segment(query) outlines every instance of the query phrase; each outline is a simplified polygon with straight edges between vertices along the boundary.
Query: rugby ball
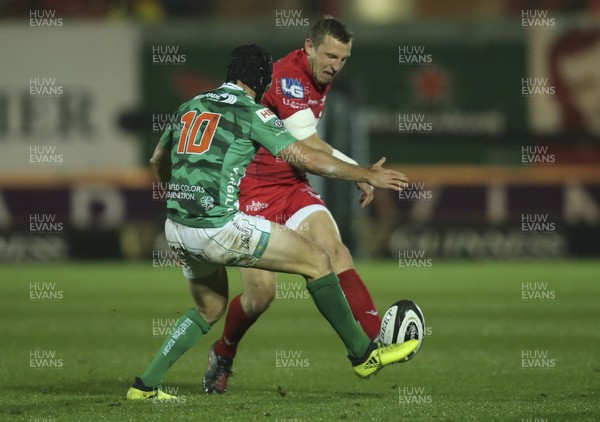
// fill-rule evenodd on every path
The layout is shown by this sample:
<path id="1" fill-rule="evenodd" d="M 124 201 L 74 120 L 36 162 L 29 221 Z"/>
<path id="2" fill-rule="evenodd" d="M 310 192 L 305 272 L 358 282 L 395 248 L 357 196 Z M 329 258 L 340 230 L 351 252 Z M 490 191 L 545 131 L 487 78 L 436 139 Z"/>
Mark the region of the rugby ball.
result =
<path id="1" fill-rule="evenodd" d="M 402 343 L 412 339 L 418 339 L 419 343 L 415 351 L 405 358 L 402 362 L 406 362 L 414 357 L 418 352 L 423 342 L 425 330 L 425 321 L 423 313 L 417 304 L 409 300 L 400 300 L 392 305 L 385 313 L 382 318 L 382 322 L 380 330 L 380 341 L 385 345 L 396 343 Z"/>

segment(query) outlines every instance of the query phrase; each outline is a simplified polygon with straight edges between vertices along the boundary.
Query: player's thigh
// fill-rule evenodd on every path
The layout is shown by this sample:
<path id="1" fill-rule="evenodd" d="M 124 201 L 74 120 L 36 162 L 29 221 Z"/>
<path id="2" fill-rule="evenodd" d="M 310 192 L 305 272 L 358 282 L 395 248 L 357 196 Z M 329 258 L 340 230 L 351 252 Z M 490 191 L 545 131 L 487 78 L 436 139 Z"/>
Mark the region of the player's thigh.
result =
<path id="1" fill-rule="evenodd" d="M 245 267 L 253 267 L 273 271 L 293 273 L 303 275 L 309 280 L 323 276 L 331 271 L 331 263 L 325 251 L 294 232 L 280 225 L 255 217 L 239 213 L 222 227 L 202 229 L 192 228 L 167 220 L 166 226 L 166 236 L 170 248 L 175 251 L 185 264 L 193 270 L 196 265 L 219 265 Z M 198 278 L 195 272 L 191 278 Z"/>
<path id="2" fill-rule="evenodd" d="M 273 300 L 276 292 L 276 273 L 269 271 L 252 268 L 240 268 L 240 272 L 242 279 L 243 289 L 243 293 L 241 297 L 242 306 L 245 312 L 250 316 L 256 316 L 265 311 Z"/>
<path id="3" fill-rule="evenodd" d="M 329 211 L 323 210 L 314 212 L 303 219 L 296 229 L 297 232 L 309 240 L 327 251 L 331 259 L 336 272 L 340 272 L 353 266 L 352 258 L 348 250 L 342 242 L 338 227 Z"/>
<path id="4" fill-rule="evenodd" d="M 175 251 L 184 268 L 184 275 L 188 278 L 200 278 L 207 274 L 215 271 L 218 266 L 251 267 L 260 259 L 269 241 L 271 229 L 271 223 L 263 219 L 246 215 L 242 213 L 238 213 L 221 227 L 209 228 L 198 228 L 190 227 L 168 220 L 165 225 L 165 230 L 167 241 L 171 250 Z"/>
<path id="5" fill-rule="evenodd" d="M 280 225 L 271 222 L 271 233 L 268 245 L 262 257 L 253 267 L 266 270 L 298 274 L 305 276 L 309 280 L 321 277 L 332 271 L 330 260 L 328 254 L 321 248 L 316 245 L 312 242 L 296 233 Z"/>

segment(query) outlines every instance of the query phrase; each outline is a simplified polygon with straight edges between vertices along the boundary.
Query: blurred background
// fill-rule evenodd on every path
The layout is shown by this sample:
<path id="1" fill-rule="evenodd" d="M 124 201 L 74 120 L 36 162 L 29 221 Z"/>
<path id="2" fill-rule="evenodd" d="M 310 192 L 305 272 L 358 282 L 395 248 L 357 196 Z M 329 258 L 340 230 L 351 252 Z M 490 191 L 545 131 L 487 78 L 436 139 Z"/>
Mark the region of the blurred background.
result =
<path id="1" fill-rule="evenodd" d="M 57 261 L 84 259 L 153 260 L 154 266 L 174 265 L 162 238 L 165 204 L 148 168 L 149 158 L 172 113 L 184 101 L 223 82 L 230 51 L 240 44 L 259 43 L 279 58 L 302 45 L 309 26 L 326 13 L 343 20 L 355 34 L 351 58 L 333 84 L 320 130 L 323 138 L 364 165 L 386 156 L 388 166 L 404 171 L 412 185 L 400 194 L 377 190 L 375 203 L 364 211 L 357 206 L 358 193 L 350 183 L 313 179 L 339 224 L 344 240 L 356 257 L 398 259 L 401 266 L 428 265 L 433 258 L 492 259 L 546 258 L 600 256 L 600 0 L 359 0 L 287 1 L 105 0 L 1 0 L 0 9 L 0 262 Z"/>

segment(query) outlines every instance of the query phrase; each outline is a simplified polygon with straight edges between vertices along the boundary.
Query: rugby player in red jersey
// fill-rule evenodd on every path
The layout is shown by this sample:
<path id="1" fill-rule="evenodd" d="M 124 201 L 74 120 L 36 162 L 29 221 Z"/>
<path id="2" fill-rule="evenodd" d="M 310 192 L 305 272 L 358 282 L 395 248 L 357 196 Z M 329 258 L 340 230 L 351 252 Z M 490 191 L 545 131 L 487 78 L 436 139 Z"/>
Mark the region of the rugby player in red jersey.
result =
<path id="1" fill-rule="evenodd" d="M 305 173 L 261 147 L 254 160 L 248 167 L 241 183 L 240 210 L 246 214 L 262 217 L 295 231 L 327 251 L 354 316 L 370 339 L 375 339 L 379 333 L 381 321 L 370 294 L 354 267 L 352 257 L 342 241 L 336 223 L 321 198 L 310 186 Z M 327 15 L 312 26 L 302 49 L 295 50 L 274 64 L 272 85 L 263 97 L 262 104 L 270 108 L 284 123 L 286 129 L 301 142 L 315 149 L 324 151 L 342 160 L 355 164 L 357 163 L 319 138 L 316 127 L 324 109 L 327 94 L 334 78 L 351 55 L 352 35 L 343 23 Z M 245 333 L 272 302 L 276 291 L 276 273 L 242 267 L 243 293 L 230 302 L 222 337 L 211 348 L 208 365 L 203 381 L 204 390 L 208 394 L 225 392 L 238 344 Z M 373 200 L 373 187 L 365 183 L 357 183 L 362 192 L 360 203 L 363 208 Z M 374 165 L 383 165 L 383 160 Z"/>

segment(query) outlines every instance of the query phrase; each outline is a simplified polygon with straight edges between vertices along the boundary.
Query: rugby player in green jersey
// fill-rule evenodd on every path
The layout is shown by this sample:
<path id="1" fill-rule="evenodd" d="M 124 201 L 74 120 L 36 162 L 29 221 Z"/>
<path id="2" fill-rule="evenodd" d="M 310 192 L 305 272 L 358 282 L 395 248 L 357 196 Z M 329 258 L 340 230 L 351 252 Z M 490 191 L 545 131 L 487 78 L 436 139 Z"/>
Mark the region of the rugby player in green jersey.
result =
<path id="1" fill-rule="evenodd" d="M 283 124 L 270 110 L 260 105 L 260 100 L 271 83 L 272 61 L 269 52 L 255 45 L 240 46 L 233 51 L 225 83 L 217 89 L 200 94 L 182 105 L 176 113 L 179 124 L 164 131 L 150 163 L 161 186 L 167 186 L 167 214 L 165 232 L 169 247 L 178 254 L 195 306 L 184 312 L 146 370 L 127 392 L 127 399 L 176 400 L 173 396 L 159 389 L 168 370 L 180 356 L 197 342 L 225 312 L 228 298 L 228 281 L 225 266 L 250 267 L 302 275 L 307 280 L 307 287 L 317 307 L 344 343 L 355 373 L 363 379 L 389 364 L 399 362 L 415 350 L 418 340 L 385 346 L 371 342 L 356 322 L 340 287 L 327 253 L 295 232 L 267 220 L 244 214 L 239 210 L 239 185 L 247 167 L 260 147 L 304 170 L 323 176 L 368 183 L 375 187 L 399 190 L 407 185 L 408 179 L 401 173 L 381 167 L 383 159 L 369 169 L 344 162 L 328 154 L 301 144 L 284 129 Z"/>

